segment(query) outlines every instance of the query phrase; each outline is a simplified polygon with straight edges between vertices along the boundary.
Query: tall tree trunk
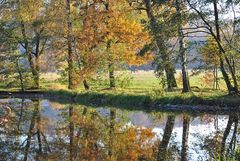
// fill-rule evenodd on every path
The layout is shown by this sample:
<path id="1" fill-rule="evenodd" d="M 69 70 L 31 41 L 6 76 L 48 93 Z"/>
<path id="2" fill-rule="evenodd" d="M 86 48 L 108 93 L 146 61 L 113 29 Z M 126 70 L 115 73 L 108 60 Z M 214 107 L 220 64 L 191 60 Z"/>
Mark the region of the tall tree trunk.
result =
<path id="1" fill-rule="evenodd" d="M 187 161 L 188 145 L 189 129 L 190 124 L 190 120 L 189 116 L 183 116 L 183 129 L 182 142 L 182 146 L 181 157 L 181 161 Z"/>
<path id="2" fill-rule="evenodd" d="M 73 51 L 72 46 L 73 48 L 72 42 L 73 44 L 72 28 L 71 14 L 70 7 L 70 0 L 66 0 L 66 8 L 67 24 L 67 37 L 68 53 L 68 87 L 69 89 L 73 89 L 74 87 L 74 73 L 73 56 Z"/>
<path id="3" fill-rule="evenodd" d="M 182 76 L 183 89 L 182 90 L 183 93 L 190 92 L 191 90 L 190 86 L 188 73 L 187 68 L 187 61 L 186 50 L 184 40 L 184 34 L 182 28 L 182 22 L 181 5 L 182 0 L 176 0 L 176 5 L 175 3 L 176 9 L 178 20 L 178 31 L 179 47 L 179 53 L 181 60 Z"/>
<path id="4" fill-rule="evenodd" d="M 153 14 L 150 0 L 144 0 L 145 5 L 146 9 L 147 15 L 150 21 L 151 31 L 157 44 L 157 46 L 159 50 L 163 50 L 167 47 L 164 45 L 164 41 L 160 34 L 157 32 L 158 28 L 157 20 Z M 161 58 L 164 64 L 164 71 L 165 69 L 167 83 L 168 89 L 172 89 L 175 87 L 177 87 L 177 85 L 175 77 L 175 69 L 174 65 L 170 60 L 170 55 L 165 53 L 167 53 L 167 51 L 164 51 L 165 54 L 162 53 L 161 56 Z"/>
<path id="5" fill-rule="evenodd" d="M 157 157 L 157 161 L 163 161 L 167 160 L 166 157 L 167 149 L 172 133 L 174 126 L 175 120 L 175 116 L 169 115 L 171 116 L 168 116 L 166 125 L 164 130 L 164 134 L 162 140 L 162 141 L 159 146 Z"/>
<path id="6" fill-rule="evenodd" d="M 35 61 L 36 75 L 34 76 L 36 88 L 39 89 L 40 87 L 40 58 L 38 53 L 37 53 Z"/>
<path id="7" fill-rule="evenodd" d="M 106 50 L 109 55 L 108 56 L 108 63 L 109 79 L 109 87 L 111 88 L 115 88 L 116 86 L 115 82 L 114 67 L 114 61 L 110 50 L 111 46 L 111 40 L 108 40 L 106 46 Z M 109 8 L 110 4 L 109 5 L 109 0 L 106 0 L 106 2 L 104 4 L 107 12 L 109 12 Z M 107 27 L 109 25 L 107 21 L 106 23 Z"/>
<path id="8" fill-rule="evenodd" d="M 214 66 L 214 71 L 213 72 L 214 78 L 213 89 L 219 89 L 218 75 L 218 70 L 217 66 Z"/>
<path id="9" fill-rule="evenodd" d="M 168 55 L 164 58 L 166 58 L 165 62 L 166 60 L 165 69 L 167 84 L 167 86 L 168 90 L 172 90 L 172 89 L 177 87 L 177 85 L 174 73 L 175 73 L 175 68 L 173 64 L 171 62 L 168 54 L 165 55 Z"/>
<path id="10" fill-rule="evenodd" d="M 21 30 L 23 38 L 25 51 L 27 56 L 31 71 L 31 72 L 33 76 L 34 84 L 34 88 L 37 88 L 38 90 L 39 86 L 39 83 L 38 79 L 39 81 L 38 75 L 39 75 L 37 71 L 33 60 L 32 51 L 29 45 L 28 39 L 26 34 L 25 25 L 21 20 Z"/>
<path id="11" fill-rule="evenodd" d="M 24 86 L 22 73 L 19 62 L 19 58 L 17 58 L 17 62 L 16 62 L 18 74 L 19 74 L 20 83 L 21 87 L 21 91 L 24 91 Z"/>
<path id="12" fill-rule="evenodd" d="M 231 65 L 230 64 L 229 60 L 226 56 L 222 55 L 224 54 L 221 45 L 221 40 L 220 33 L 219 20 L 217 4 L 217 0 L 213 0 L 214 14 L 215 24 L 216 34 L 216 38 L 218 42 L 220 48 L 219 52 L 220 62 L 220 68 L 225 82 L 228 90 L 229 94 L 237 94 L 239 93 L 238 88 L 237 80 L 236 79 L 236 75 L 235 75 Z M 224 64 L 224 57 L 226 61 L 228 65 L 229 69 L 230 72 L 234 83 L 234 88 L 232 85 L 229 77 L 225 69 Z"/>
<path id="13" fill-rule="evenodd" d="M 115 81 L 114 68 L 114 64 L 110 62 L 108 66 L 109 72 L 109 78 L 110 84 L 110 88 L 115 88 L 116 86 Z"/>
<path id="14" fill-rule="evenodd" d="M 216 66 L 216 89 L 220 89 L 219 83 L 218 72 L 218 68 Z"/>

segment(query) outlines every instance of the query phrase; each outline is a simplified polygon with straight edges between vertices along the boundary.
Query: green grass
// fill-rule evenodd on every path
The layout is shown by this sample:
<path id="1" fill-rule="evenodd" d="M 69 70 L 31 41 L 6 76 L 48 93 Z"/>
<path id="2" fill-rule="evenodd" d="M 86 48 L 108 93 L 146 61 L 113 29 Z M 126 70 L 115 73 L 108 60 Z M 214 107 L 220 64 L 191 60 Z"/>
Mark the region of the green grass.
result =
<path id="1" fill-rule="evenodd" d="M 94 107 L 112 107 L 130 110 L 143 110 L 147 111 L 158 110 L 169 110 L 164 107 L 169 107 L 169 105 L 173 105 L 184 106 L 185 110 L 184 108 L 182 111 L 189 111 L 198 112 L 194 110 L 195 105 L 201 105 L 201 112 L 213 111 L 212 112 L 226 111 L 226 107 L 228 107 L 227 110 L 235 110 L 239 108 L 240 97 L 236 96 L 226 96 L 225 93 L 215 92 L 210 95 L 206 93 L 204 95 L 197 92 L 183 94 L 176 92 L 169 92 L 162 96 L 156 96 L 149 94 L 140 94 L 132 93 L 124 91 L 120 92 L 121 91 L 96 91 L 80 92 L 65 90 L 55 91 L 57 90 L 47 91 L 48 96 L 47 98 L 54 101 L 64 103 L 76 104 L 89 106 Z M 191 105 L 189 106 L 185 106 L 183 105 Z"/>
<path id="2" fill-rule="evenodd" d="M 41 90 L 44 91 L 52 98 L 70 102 L 72 101 L 87 105 L 91 104 L 95 106 L 118 106 L 122 108 L 124 107 L 147 108 L 145 107 L 152 108 L 156 107 L 160 105 L 165 105 L 169 104 L 174 105 L 208 105 L 226 107 L 224 106 L 234 107 L 238 107 L 240 104 L 240 97 L 228 96 L 224 86 L 223 82 L 221 82 L 221 90 L 216 90 L 210 89 L 211 85 L 204 83 L 202 75 L 196 76 L 191 77 L 190 82 L 192 86 L 196 86 L 200 88 L 193 88 L 193 92 L 185 94 L 181 94 L 181 89 L 177 89 L 173 92 L 166 92 L 162 89 L 158 79 L 157 79 L 152 71 L 144 72 L 146 71 L 142 71 L 135 73 L 127 72 L 127 75 L 133 78 L 129 86 L 122 88 L 117 87 L 115 90 L 109 90 L 106 85 L 102 86 L 96 85 L 94 81 L 90 81 L 91 89 L 89 92 L 84 91 L 82 83 L 79 87 L 71 91 L 67 90 L 67 84 L 61 83 L 57 81 L 58 76 L 54 73 L 52 74 L 42 75 Z M 7 90 L 13 91 L 17 90 L 15 87 Z M 0 88 L 5 91 L 4 86 L 0 84 Z M 178 86 L 181 86 L 178 78 Z M 176 78 L 178 75 L 176 73 Z"/>

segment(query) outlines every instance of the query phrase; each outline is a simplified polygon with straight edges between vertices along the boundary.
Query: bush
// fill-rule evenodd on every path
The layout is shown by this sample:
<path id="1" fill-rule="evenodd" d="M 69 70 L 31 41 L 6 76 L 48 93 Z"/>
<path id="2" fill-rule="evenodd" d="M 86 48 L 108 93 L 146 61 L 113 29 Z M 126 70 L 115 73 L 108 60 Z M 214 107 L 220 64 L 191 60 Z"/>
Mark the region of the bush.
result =
<path id="1" fill-rule="evenodd" d="M 116 83 L 117 87 L 124 88 L 129 87 L 131 84 L 133 80 L 133 75 L 132 77 L 129 73 L 125 72 L 120 74 L 116 77 Z"/>

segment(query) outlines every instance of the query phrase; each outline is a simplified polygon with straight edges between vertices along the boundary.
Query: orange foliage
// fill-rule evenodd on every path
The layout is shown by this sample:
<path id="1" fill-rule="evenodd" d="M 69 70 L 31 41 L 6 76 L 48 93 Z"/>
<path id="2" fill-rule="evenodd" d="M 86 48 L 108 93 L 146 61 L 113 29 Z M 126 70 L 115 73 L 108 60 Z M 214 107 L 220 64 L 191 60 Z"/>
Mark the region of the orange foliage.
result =
<path id="1" fill-rule="evenodd" d="M 210 87 L 213 83 L 214 79 L 213 73 L 207 72 L 203 75 L 203 80 L 204 84 L 205 84 Z"/>
<path id="2" fill-rule="evenodd" d="M 148 62 L 153 59 L 151 53 L 149 53 L 144 56 L 138 56 L 137 52 L 141 50 L 145 44 L 149 42 L 151 38 L 148 33 L 136 18 L 133 18 L 134 14 L 127 2 L 123 0 L 115 1 L 109 0 L 109 10 L 107 10 L 105 4 L 102 2 L 96 1 L 91 5 L 87 5 L 86 9 L 79 11 L 79 17 L 83 17 L 80 24 L 74 29 L 74 35 L 77 39 L 77 50 L 79 51 L 81 59 L 83 62 L 81 71 L 78 73 L 82 77 L 86 77 L 93 74 L 98 69 L 103 65 L 110 62 L 117 63 L 126 63 L 130 65 L 140 65 Z M 108 42 L 110 44 L 108 48 L 107 46 Z M 77 28 L 81 25 L 81 29 Z"/>

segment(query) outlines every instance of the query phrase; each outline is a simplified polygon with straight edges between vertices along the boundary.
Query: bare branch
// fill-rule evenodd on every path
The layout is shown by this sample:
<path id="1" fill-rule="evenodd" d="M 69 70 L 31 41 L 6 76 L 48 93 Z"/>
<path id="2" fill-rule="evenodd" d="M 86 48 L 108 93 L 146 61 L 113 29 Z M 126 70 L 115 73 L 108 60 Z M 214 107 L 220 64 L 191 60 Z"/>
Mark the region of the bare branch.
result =
<path id="1" fill-rule="evenodd" d="M 201 33 L 212 34 L 210 32 L 202 30 L 198 30 L 194 31 L 190 31 L 183 34 L 185 35 L 197 33 Z"/>

